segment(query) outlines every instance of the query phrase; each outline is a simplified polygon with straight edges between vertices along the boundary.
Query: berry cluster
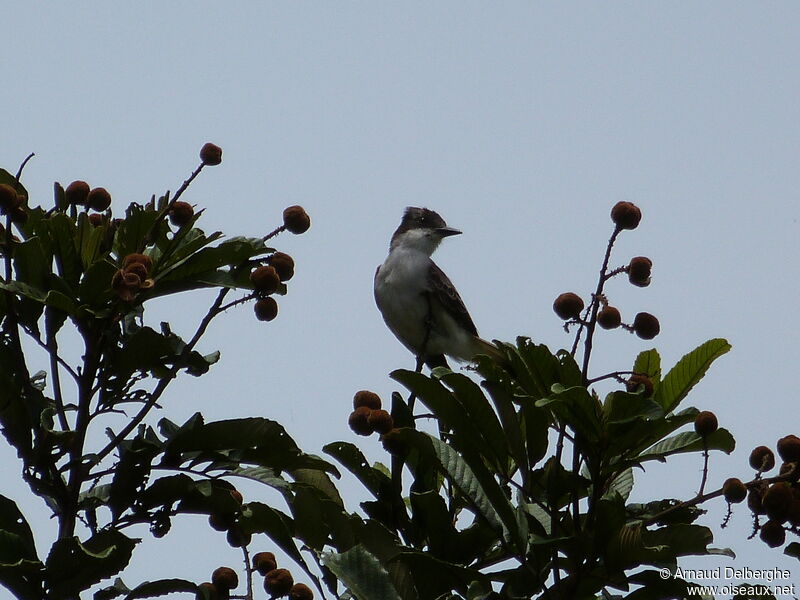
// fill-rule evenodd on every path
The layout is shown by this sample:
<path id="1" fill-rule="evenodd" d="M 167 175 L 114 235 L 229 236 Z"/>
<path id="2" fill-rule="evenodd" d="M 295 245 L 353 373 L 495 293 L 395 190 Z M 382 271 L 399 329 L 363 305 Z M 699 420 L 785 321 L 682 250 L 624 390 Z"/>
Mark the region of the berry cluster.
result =
<path id="1" fill-rule="evenodd" d="M 350 414 L 348 420 L 349 426 L 357 435 L 368 436 L 374 433 L 378 433 L 384 449 L 391 454 L 400 456 L 406 453 L 406 446 L 400 436 L 399 430 L 395 428 L 394 420 L 389 412 L 381 408 L 382 404 L 380 397 L 376 393 L 366 390 L 361 390 L 354 395 L 353 404 L 354 410 Z"/>
<path id="2" fill-rule="evenodd" d="M 636 229 L 641 219 L 641 210 L 631 202 L 619 202 L 612 208 L 611 217 L 616 227 L 609 244 L 598 290 L 593 295 L 590 305 L 584 315 L 585 302 L 579 295 L 572 292 L 561 293 L 555 300 L 553 306 L 554 311 L 561 319 L 566 320 L 565 329 L 574 324 L 589 328 L 589 336 L 593 333 L 595 323 L 604 329 L 623 328 L 646 340 L 654 339 L 660 331 L 660 325 L 658 319 L 650 313 L 640 312 L 635 315 L 633 322 L 629 324 L 623 323 L 619 309 L 609 304 L 606 297 L 602 292 L 605 281 L 622 273 L 626 273 L 630 283 L 638 287 L 647 287 L 651 281 L 652 261 L 648 257 L 638 256 L 631 259 L 627 265 L 611 271 L 607 270 L 608 260 L 614 242 L 621 231 Z"/>
<path id="3" fill-rule="evenodd" d="M 295 583 L 291 572 L 287 569 L 277 567 L 277 562 L 273 552 L 259 552 L 252 556 L 252 570 L 257 572 L 264 577 L 263 587 L 272 599 L 286 597 L 290 600 L 314 600 L 313 590 L 303 583 Z M 196 596 L 197 600 L 228 600 L 230 596 L 230 591 L 238 587 L 239 581 L 237 573 L 229 567 L 219 567 L 214 571 L 210 582 L 201 583 L 198 587 Z"/>
<path id="4" fill-rule="evenodd" d="M 294 262 L 290 255 L 280 252 L 276 252 L 266 259 L 266 264 L 256 267 L 250 274 L 250 280 L 254 290 L 254 295 L 257 299 L 254 308 L 256 318 L 261 321 L 271 321 L 278 315 L 278 303 L 271 295 L 278 291 L 281 283 L 285 283 L 294 276 Z"/>
<path id="5" fill-rule="evenodd" d="M 754 448 L 749 457 L 749 464 L 757 473 L 754 480 L 746 484 L 737 478 L 728 478 L 723 485 L 723 494 L 728 504 L 739 503 L 747 499 L 747 504 L 754 517 L 754 535 L 757 530 L 762 541 L 772 548 L 781 546 L 785 543 L 787 530 L 800 536 L 800 438 L 794 435 L 788 435 L 777 441 L 777 451 L 783 462 L 779 471 L 779 475 L 768 480 L 762 479 L 762 475 L 773 469 L 776 465 L 775 453 L 768 446 L 759 446 Z M 765 515 L 768 520 L 762 524 L 758 521 L 761 515 Z"/>

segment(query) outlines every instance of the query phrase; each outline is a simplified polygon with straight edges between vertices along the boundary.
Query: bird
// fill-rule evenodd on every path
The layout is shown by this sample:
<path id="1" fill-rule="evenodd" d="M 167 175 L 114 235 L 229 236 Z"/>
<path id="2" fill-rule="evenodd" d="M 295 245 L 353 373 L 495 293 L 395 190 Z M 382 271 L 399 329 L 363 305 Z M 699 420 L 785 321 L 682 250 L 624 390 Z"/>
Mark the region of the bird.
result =
<path id="1" fill-rule="evenodd" d="M 385 261 L 377 268 L 374 279 L 374 295 L 377 306 L 387 326 L 402 344 L 418 358 L 417 370 L 421 369 L 423 363 L 431 368 L 448 365 L 445 355 L 460 362 L 472 362 L 477 355 L 488 355 L 502 362 L 504 356 L 497 346 L 479 337 L 476 327 L 456 288 L 431 257 L 444 238 L 462 234 L 459 230 L 449 227 L 438 213 L 427 208 L 406 207 L 400 224 L 391 237 L 389 253 Z"/>

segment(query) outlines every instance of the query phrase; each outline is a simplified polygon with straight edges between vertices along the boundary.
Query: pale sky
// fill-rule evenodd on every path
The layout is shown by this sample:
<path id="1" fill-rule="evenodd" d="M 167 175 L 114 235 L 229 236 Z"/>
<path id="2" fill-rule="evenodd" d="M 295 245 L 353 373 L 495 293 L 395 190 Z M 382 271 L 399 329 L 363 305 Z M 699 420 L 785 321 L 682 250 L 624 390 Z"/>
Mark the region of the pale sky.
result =
<path id="1" fill-rule="evenodd" d="M 635 202 L 644 214 L 640 228 L 622 236 L 611 264 L 644 254 L 654 262 L 653 285 L 635 289 L 622 278 L 606 288 L 626 319 L 643 310 L 659 316 L 663 333 L 650 343 L 615 330 L 597 338 L 593 375 L 630 368 L 638 351 L 657 346 L 667 367 L 707 338 L 726 337 L 734 344 L 685 403 L 715 412 L 739 443 L 733 456 L 713 455 L 709 483 L 713 490 L 729 477 L 751 478 L 746 458 L 753 447 L 799 431 L 796 389 L 799 279 L 800 99 L 800 6 L 792 2 L 614 3 L 586 2 L 226 3 L 176 2 L 163 3 L 16 3 L 8 8 L 0 65 L 4 86 L 0 107 L 0 166 L 13 172 L 28 152 L 37 152 L 23 175 L 33 203 L 50 203 L 53 183 L 82 179 L 111 191 L 114 210 L 178 187 L 195 166 L 200 145 L 211 140 L 224 149 L 223 165 L 205 170 L 183 198 L 207 210 L 199 226 L 231 235 L 262 235 L 278 225 L 283 207 L 301 203 L 312 216 L 312 229 L 303 236 L 280 235 L 274 245 L 295 257 L 297 268 L 276 322 L 258 323 L 249 306 L 230 311 L 212 327 L 200 350 L 221 350 L 222 359 L 205 378 L 174 384 L 161 414 L 177 422 L 201 410 L 208 420 L 260 415 L 280 421 L 308 453 L 334 440 L 356 441 L 374 460 L 386 460 L 376 438 L 356 438 L 345 425 L 354 391 L 367 387 L 387 398 L 400 387 L 387 377 L 394 368 L 413 368 L 413 357 L 388 333 L 372 300 L 372 276 L 406 205 L 432 207 L 465 235 L 446 240 L 435 259 L 456 285 L 483 337 L 510 340 L 524 334 L 555 349 L 571 345 L 550 305 L 563 290 L 589 296 L 611 228 L 608 212 L 619 199 Z M 240 555 L 197 517 L 186 517 L 162 541 L 145 538 L 123 578 L 129 585 L 165 576 L 203 581 L 221 563 L 240 568 Z M 738 558 L 684 559 L 682 566 L 789 567 L 800 582 L 800 563 L 751 539 L 748 509 L 739 506 L 728 529 L 719 530 L 725 503 L 716 501 L 702 522 L 716 532 L 715 546 L 733 548 Z M 692 496 L 699 487 L 701 460 L 695 456 L 637 474 L 636 500 Z M 54 523 L 22 485 L 12 450 L 0 448 L 2 493 L 19 502 L 36 529 L 39 555 L 46 555 Z M 200 293 L 149 311 L 150 323 L 165 319 L 187 338 L 210 300 Z M 352 511 L 364 494 L 347 478 L 339 482 Z M 247 499 L 270 501 L 263 487 L 241 485 Z M 254 550 L 271 548 L 265 539 Z"/>

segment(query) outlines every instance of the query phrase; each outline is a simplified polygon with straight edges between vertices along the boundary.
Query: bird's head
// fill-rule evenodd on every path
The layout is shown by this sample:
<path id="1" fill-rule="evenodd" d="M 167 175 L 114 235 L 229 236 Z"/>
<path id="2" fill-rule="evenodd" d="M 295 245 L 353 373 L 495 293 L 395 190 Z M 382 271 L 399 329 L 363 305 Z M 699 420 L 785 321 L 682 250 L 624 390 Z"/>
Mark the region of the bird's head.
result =
<path id="1" fill-rule="evenodd" d="M 449 227 L 439 214 L 426 208 L 412 207 L 407 207 L 399 226 L 392 236 L 390 249 L 400 246 L 421 251 L 430 256 L 438 246 L 444 237 L 461 234 L 461 231 Z"/>

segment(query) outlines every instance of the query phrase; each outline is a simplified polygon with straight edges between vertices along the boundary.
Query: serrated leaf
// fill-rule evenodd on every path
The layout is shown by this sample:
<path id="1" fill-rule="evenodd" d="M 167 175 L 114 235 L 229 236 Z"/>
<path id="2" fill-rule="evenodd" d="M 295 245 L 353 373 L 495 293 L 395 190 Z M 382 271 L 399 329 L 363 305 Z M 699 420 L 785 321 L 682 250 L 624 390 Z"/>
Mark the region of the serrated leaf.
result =
<path id="1" fill-rule="evenodd" d="M 659 402 L 667 413 L 673 411 L 703 377 L 714 360 L 731 350 L 731 345 L 724 339 L 718 338 L 709 340 L 684 356 L 679 361 L 665 376 L 654 395 L 654 399 Z"/>
<path id="2" fill-rule="evenodd" d="M 359 544 L 346 552 L 337 554 L 332 553 L 322 554 L 322 564 L 333 572 L 336 576 L 358 600 L 401 600 L 390 579 L 389 574 L 374 555 Z"/>

